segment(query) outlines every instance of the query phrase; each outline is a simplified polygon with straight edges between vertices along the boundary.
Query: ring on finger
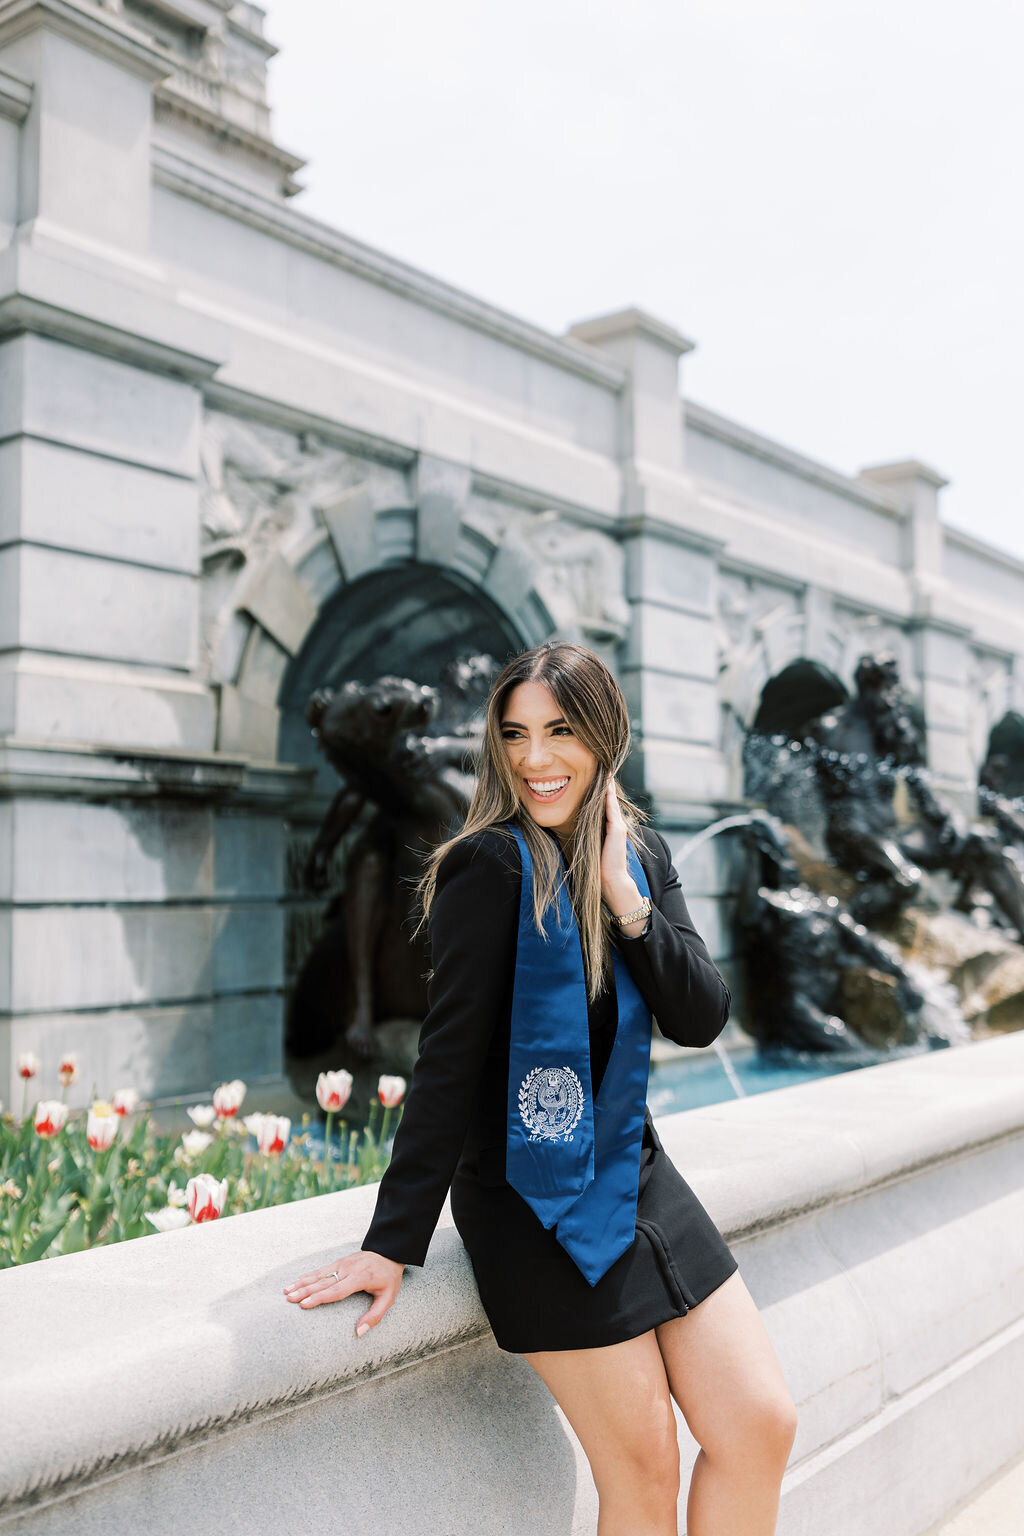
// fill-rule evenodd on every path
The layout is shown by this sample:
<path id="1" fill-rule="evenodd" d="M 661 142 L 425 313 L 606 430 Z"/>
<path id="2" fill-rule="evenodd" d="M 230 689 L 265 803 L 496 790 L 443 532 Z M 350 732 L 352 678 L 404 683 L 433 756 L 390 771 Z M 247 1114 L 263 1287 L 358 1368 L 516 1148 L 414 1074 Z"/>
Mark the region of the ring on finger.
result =
<path id="1" fill-rule="evenodd" d="M 336 1282 L 340 1283 L 340 1278 L 338 1274 L 337 1270 L 332 1270 L 333 1277 Z"/>

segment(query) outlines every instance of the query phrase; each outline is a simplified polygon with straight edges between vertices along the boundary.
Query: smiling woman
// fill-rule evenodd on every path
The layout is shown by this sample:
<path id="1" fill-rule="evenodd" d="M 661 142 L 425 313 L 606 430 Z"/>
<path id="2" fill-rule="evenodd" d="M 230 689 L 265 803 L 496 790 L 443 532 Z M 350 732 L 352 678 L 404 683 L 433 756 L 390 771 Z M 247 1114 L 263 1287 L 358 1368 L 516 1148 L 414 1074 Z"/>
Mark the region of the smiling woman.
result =
<path id="1" fill-rule="evenodd" d="M 597 766 L 597 758 L 575 735 L 560 713 L 548 721 L 542 718 L 558 705 L 550 692 L 541 682 L 528 681 L 521 684 L 509 695 L 501 730 L 512 766 L 524 788 L 524 800 L 545 807 L 544 811 L 532 811 L 541 825 L 564 829 L 563 836 L 571 833 L 576 811 L 591 783 Z M 549 819 L 546 807 L 557 805 L 557 814 Z"/>
<path id="2" fill-rule="evenodd" d="M 711 1044 L 726 1023 L 730 993 L 690 919 L 667 845 L 616 782 L 631 745 L 628 713 L 619 685 L 593 651 L 554 641 L 513 659 L 498 677 L 489 698 L 477 790 L 462 830 L 434 851 L 420 883 L 434 966 L 408 1105 L 361 1249 L 294 1281 L 285 1296 L 307 1309 L 365 1290 L 375 1298 L 356 1326 L 360 1336 L 381 1320 L 398 1295 L 405 1264 L 422 1265 L 449 1186 L 453 1218 L 470 1256 L 482 1303 L 500 1349 L 524 1355 L 562 1406 L 588 1455 L 600 1496 L 602 1536 L 665 1536 L 675 1531 L 680 1462 L 670 1399 L 675 1397 L 701 1445 L 687 1508 L 691 1536 L 768 1536 L 774 1529 L 781 1479 L 795 1432 L 795 1411 L 771 1343 L 731 1251 L 697 1197 L 664 1152 L 646 1104 L 653 1014 L 666 1036 L 690 1047 Z"/>

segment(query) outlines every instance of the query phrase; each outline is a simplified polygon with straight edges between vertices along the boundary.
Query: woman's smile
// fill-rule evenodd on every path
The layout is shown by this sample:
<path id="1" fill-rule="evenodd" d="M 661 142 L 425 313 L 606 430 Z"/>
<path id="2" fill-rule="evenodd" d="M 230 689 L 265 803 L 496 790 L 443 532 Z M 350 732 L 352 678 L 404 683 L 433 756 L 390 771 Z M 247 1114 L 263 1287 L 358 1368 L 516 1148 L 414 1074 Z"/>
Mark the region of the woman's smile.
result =
<path id="1" fill-rule="evenodd" d="M 559 798 L 570 782 L 570 778 L 566 776 L 558 779 L 538 780 L 525 780 L 528 788 L 533 796 L 540 801 L 549 802 Z"/>

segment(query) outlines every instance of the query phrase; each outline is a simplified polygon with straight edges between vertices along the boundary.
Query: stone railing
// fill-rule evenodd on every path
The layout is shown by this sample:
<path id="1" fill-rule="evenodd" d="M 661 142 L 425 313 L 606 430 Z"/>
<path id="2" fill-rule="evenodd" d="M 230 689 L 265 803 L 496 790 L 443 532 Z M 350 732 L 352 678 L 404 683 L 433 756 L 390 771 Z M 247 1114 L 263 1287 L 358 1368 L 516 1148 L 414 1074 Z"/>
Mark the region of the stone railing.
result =
<path id="1" fill-rule="evenodd" d="M 468 1260 L 445 1212 L 425 1268 L 408 1270 L 397 1305 L 364 1340 L 353 1335 L 365 1296 L 305 1313 L 282 1299 L 285 1280 L 360 1243 L 376 1197 L 369 1187 L 0 1273 L 0 1532 L 168 1536 L 210 1522 L 229 1533 L 271 1528 L 285 1536 L 333 1527 L 347 1532 L 557 1536 L 594 1531 L 596 1498 L 585 1461 L 561 1414 L 525 1361 L 496 1349 L 480 1309 Z M 1024 1034 L 898 1062 L 666 1118 L 658 1124 L 665 1146 L 729 1240 L 777 1350 L 801 1415 L 783 1497 L 779 1536 L 916 1536 L 1024 1447 L 1018 1385 L 1024 1377 Z M 684 1486 L 697 1447 L 680 1419 L 684 1461 Z"/>

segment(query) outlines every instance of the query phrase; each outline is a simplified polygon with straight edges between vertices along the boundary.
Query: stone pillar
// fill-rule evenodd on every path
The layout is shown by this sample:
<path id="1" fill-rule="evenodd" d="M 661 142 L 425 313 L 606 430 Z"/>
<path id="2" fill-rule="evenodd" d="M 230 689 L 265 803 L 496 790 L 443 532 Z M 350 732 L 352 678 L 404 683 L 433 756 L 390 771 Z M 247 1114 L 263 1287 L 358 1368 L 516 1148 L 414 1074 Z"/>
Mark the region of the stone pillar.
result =
<path id="1" fill-rule="evenodd" d="M 861 478 L 886 487 L 900 500 L 904 513 L 903 563 L 909 579 L 913 605 L 912 631 L 917 674 L 928 733 L 928 762 L 941 787 L 972 810 L 974 798 L 974 766 L 971 759 L 968 681 L 968 647 L 972 628 L 963 620 L 960 605 L 944 573 L 942 529 L 939 516 L 938 491 L 948 483 L 941 474 L 916 459 L 869 466 L 860 471 Z"/>
<path id="2" fill-rule="evenodd" d="M 573 325 L 568 333 L 608 354 L 627 370 L 628 384 L 624 399 L 620 452 L 635 494 L 642 486 L 646 474 L 680 473 L 684 467 L 684 445 L 683 404 L 679 379 L 679 360 L 696 345 L 675 329 L 640 310 L 633 308 Z M 629 510 L 640 510 L 633 499 Z"/>
<path id="3" fill-rule="evenodd" d="M 42 1096 L 56 1089 L 56 1054 L 74 1046 L 83 1062 L 82 1095 L 132 1082 L 145 1097 L 207 1090 L 221 1076 L 279 1077 L 283 943 L 280 805 L 290 786 L 276 783 L 264 797 L 240 759 L 213 754 L 215 713 L 210 690 L 197 674 L 199 594 L 199 434 L 203 384 L 227 357 L 226 331 L 184 304 L 149 255 L 152 91 L 172 66 L 166 54 L 116 13 L 81 0 L 0 0 L 0 995 L 0 1099 L 14 1101 L 13 1058 L 28 1047 L 43 1056 Z M 246 792 L 250 809 L 225 814 L 220 806 Z"/>
<path id="4" fill-rule="evenodd" d="M 18 127 L 17 180 L 12 236 L 0 259 L 0 530 L 0 734 L 130 746 L 206 750 L 213 746 L 214 713 L 209 691 L 194 678 L 198 638 L 198 435 L 202 384 L 226 355 L 223 329 L 184 309 L 149 257 L 151 89 L 170 67 L 168 56 L 114 14 L 74 0 L 0 0 L 0 67 L 29 97 Z"/>
<path id="5" fill-rule="evenodd" d="M 627 554 L 627 596 L 632 607 L 632 625 L 620 659 L 622 685 L 634 717 L 645 788 L 661 818 L 684 825 L 707 819 L 726 792 L 726 770 L 720 754 L 715 620 L 718 540 L 694 528 L 692 486 L 683 469 L 683 406 L 679 384 L 679 360 L 694 344 L 662 322 L 634 308 L 574 325 L 570 334 L 608 353 L 626 368 L 629 377 L 622 408 L 623 502 L 620 527 Z"/>
<path id="6" fill-rule="evenodd" d="M 684 408 L 679 379 L 679 362 L 695 345 L 671 327 L 641 311 L 632 309 L 575 325 L 570 334 L 606 352 L 628 371 L 622 404 L 621 457 L 623 488 L 620 527 L 627 558 L 626 594 L 631 606 L 631 625 L 619 657 L 619 678 L 630 709 L 635 741 L 630 786 L 646 795 L 655 818 L 675 852 L 691 832 L 716 818 L 727 795 L 727 769 L 721 749 L 721 710 L 718 685 L 717 590 L 719 541 L 702 529 L 684 459 Z M 692 916 L 716 958 L 729 969 L 730 939 L 725 898 L 729 879 L 722 848 L 715 845 L 681 874 Z"/>

